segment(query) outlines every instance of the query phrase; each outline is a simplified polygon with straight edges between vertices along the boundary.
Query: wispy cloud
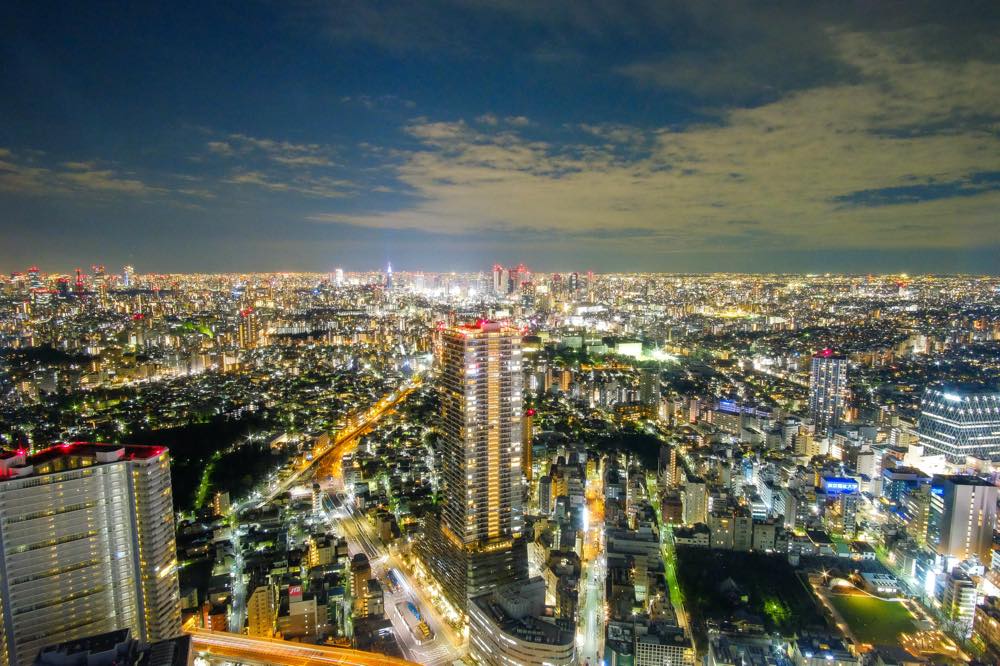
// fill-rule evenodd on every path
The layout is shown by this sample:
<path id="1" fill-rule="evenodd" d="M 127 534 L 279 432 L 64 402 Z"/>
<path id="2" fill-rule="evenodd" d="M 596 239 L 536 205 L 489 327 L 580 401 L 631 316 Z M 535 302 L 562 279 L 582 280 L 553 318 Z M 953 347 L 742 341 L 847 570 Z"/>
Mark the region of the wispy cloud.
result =
<path id="1" fill-rule="evenodd" d="M 282 164 L 308 166 L 334 166 L 332 147 L 315 143 L 304 143 L 255 137 L 244 134 L 236 133 L 227 135 L 224 140 L 214 140 L 206 142 L 206 147 L 210 153 L 223 158 L 237 158 L 244 160 L 256 156 L 262 156 L 266 159 Z"/>
<path id="2" fill-rule="evenodd" d="M 131 174 L 103 166 L 98 161 L 68 161 L 52 166 L 41 166 L 33 154 L 17 155 L 9 149 L 0 149 L 0 190 L 23 195 L 119 194 L 136 196 L 158 194 L 165 192 L 163 188 L 151 185 Z"/>
<path id="3" fill-rule="evenodd" d="M 281 179 L 256 171 L 240 171 L 226 178 L 223 182 L 241 186 L 251 186 L 274 192 L 303 194 L 310 197 L 325 198 L 339 198 L 347 196 L 352 192 L 353 185 L 348 181 L 331 178 L 302 175 Z"/>

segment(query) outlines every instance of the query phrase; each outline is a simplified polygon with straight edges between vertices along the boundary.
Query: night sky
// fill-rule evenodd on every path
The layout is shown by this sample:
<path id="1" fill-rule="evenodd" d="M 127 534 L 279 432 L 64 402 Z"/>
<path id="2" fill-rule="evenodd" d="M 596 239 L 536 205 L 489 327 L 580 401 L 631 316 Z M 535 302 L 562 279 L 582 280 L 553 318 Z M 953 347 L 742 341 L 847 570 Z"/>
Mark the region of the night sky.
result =
<path id="1" fill-rule="evenodd" d="M 33 0 L 0 6 L 0 270 L 70 271 L 74 266 L 133 264 L 139 272 L 374 269 L 391 260 L 397 270 L 479 270 L 496 262 L 524 262 L 537 270 L 952 272 L 1000 273 L 1000 2 L 618 2 L 496 0 L 312 2 L 48 2 Z"/>

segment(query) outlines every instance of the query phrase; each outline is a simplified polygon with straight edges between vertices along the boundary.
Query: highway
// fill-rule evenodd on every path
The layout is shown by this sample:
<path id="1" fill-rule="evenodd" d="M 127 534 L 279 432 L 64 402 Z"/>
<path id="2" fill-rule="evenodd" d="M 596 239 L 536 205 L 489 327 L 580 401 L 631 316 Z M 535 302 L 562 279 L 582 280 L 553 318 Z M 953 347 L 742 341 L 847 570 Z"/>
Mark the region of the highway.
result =
<path id="1" fill-rule="evenodd" d="M 269 489 L 257 504 L 256 509 L 264 506 L 280 495 L 287 491 L 306 476 L 322 460 L 332 453 L 338 461 L 343 455 L 356 446 L 358 439 L 372 429 L 382 417 L 393 410 L 407 398 L 420 384 L 420 378 L 416 376 L 398 390 L 389 394 L 367 409 L 356 413 L 348 419 L 348 425 L 338 433 L 327 446 L 314 452 L 313 458 L 282 482 Z"/>
<path id="2" fill-rule="evenodd" d="M 308 666 L 312 664 L 328 664 L 346 666 L 415 666 L 412 662 L 379 654 L 350 649 L 247 636 L 225 632 L 218 632 L 196 628 L 188 628 L 187 632 L 192 638 L 192 650 L 197 659 L 203 659 L 211 664 L 217 664 L 237 662 L 247 664 L 291 666 Z"/>

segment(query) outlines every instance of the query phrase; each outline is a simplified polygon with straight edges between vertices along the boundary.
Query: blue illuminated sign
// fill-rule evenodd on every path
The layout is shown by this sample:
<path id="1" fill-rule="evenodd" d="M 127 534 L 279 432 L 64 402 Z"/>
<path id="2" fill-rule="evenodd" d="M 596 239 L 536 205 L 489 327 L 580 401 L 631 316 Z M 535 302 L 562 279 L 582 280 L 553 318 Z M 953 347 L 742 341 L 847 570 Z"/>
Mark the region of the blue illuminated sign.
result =
<path id="1" fill-rule="evenodd" d="M 859 483 L 855 479 L 836 477 L 823 477 L 823 488 L 827 494 L 853 494 L 859 492 Z"/>

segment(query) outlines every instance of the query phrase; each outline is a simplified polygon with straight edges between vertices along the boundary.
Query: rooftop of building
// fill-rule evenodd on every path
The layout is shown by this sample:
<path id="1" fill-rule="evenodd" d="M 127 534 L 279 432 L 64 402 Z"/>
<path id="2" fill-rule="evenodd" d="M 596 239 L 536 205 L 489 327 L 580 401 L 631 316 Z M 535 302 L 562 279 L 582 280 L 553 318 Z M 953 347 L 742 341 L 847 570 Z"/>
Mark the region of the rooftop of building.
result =
<path id="1" fill-rule="evenodd" d="M 951 382 L 947 383 L 939 383 L 933 384 L 927 387 L 927 393 L 937 392 L 947 399 L 950 395 L 958 399 L 967 397 L 994 396 L 1000 395 L 1000 387 L 983 382 Z"/>
<path id="2" fill-rule="evenodd" d="M 524 641 L 550 645 L 565 645 L 572 644 L 575 640 L 575 633 L 569 628 L 564 628 L 545 619 L 529 616 L 518 618 L 508 614 L 496 598 L 495 593 L 491 592 L 470 600 L 484 613 L 505 633 Z"/>
<path id="3" fill-rule="evenodd" d="M 785 645 L 779 641 L 774 642 L 767 636 L 732 634 L 711 635 L 709 644 L 716 661 L 720 663 L 738 663 L 744 666 L 789 666 L 793 663 L 784 652 Z"/>
<path id="4" fill-rule="evenodd" d="M 843 657 L 851 657 L 850 652 L 840 638 L 829 636 L 805 636 L 796 640 L 796 644 L 799 652 L 808 658 L 812 658 L 815 655 L 822 655 L 826 658 L 833 660 Z"/>
<path id="5" fill-rule="evenodd" d="M 969 475 L 944 475 L 946 476 L 935 477 L 934 482 L 936 485 L 942 481 L 947 481 L 955 485 L 984 487 L 995 486 L 992 482 L 987 479 Z"/>
<path id="6" fill-rule="evenodd" d="M 67 442 L 54 445 L 32 454 L 23 449 L 0 452 L 0 480 L 5 480 L 50 474 L 73 469 L 130 460 L 146 460 L 155 458 L 167 451 L 167 447 L 157 446 L 110 444 L 82 442 Z"/>
<path id="7" fill-rule="evenodd" d="M 895 467 L 885 467 L 882 471 L 883 476 L 899 477 L 910 476 L 921 478 L 930 478 L 926 473 L 914 467 L 904 466 L 897 466 Z"/>
<path id="8" fill-rule="evenodd" d="M 191 639 L 187 635 L 146 644 L 133 639 L 129 629 L 120 629 L 114 631 L 87 637 L 75 639 L 43 648 L 35 660 L 35 664 L 41 666 L 117 666 L 123 664 L 155 664 L 159 666 L 182 666 L 188 663 Z"/>

